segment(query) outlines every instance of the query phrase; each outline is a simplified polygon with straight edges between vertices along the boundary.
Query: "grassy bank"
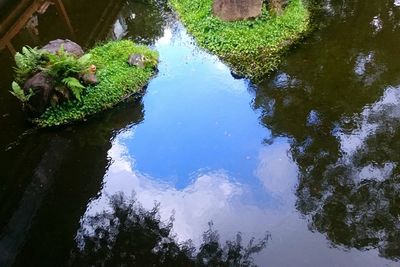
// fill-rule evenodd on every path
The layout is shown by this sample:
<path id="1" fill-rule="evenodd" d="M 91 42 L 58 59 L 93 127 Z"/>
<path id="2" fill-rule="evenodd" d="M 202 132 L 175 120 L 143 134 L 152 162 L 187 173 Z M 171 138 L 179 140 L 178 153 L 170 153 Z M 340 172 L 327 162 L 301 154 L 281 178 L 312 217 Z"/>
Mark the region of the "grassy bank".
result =
<path id="1" fill-rule="evenodd" d="M 72 100 L 53 107 L 49 107 L 40 117 L 33 121 L 40 127 L 56 126 L 82 120 L 88 116 L 112 107 L 130 95 L 140 92 L 147 83 L 154 73 L 157 62 L 158 54 L 143 46 L 139 46 L 130 41 L 120 41 L 112 42 L 96 47 L 90 51 L 92 63 L 97 66 L 97 76 L 99 84 L 92 86 L 88 86 L 81 97 L 81 101 L 76 100 Z M 130 67 L 127 61 L 130 54 L 143 54 L 151 62 L 144 68 Z"/>
<path id="2" fill-rule="evenodd" d="M 269 13 L 264 6 L 262 16 L 254 20 L 230 22 L 223 21 L 212 15 L 212 4 L 213 0 L 169 0 L 172 6 L 178 14 L 190 33 L 194 36 L 200 46 L 219 56 L 224 61 L 230 65 L 238 74 L 254 79 L 258 79 L 267 73 L 275 69 L 279 65 L 282 54 L 289 49 L 291 45 L 297 41 L 308 31 L 309 27 L 310 15 L 306 7 L 301 0 L 292 0 L 280 17 Z"/>

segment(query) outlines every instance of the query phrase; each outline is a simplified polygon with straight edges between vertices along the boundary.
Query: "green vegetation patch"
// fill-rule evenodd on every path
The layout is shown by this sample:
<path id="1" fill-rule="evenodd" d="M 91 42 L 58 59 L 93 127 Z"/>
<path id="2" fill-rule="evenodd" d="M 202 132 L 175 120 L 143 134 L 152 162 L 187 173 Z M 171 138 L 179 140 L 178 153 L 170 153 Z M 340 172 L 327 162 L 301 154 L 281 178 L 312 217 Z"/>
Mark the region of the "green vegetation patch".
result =
<path id="1" fill-rule="evenodd" d="M 288 50 L 290 46 L 300 39 L 308 30 L 310 25 L 310 14 L 302 0 L 292 0 L 280 16 L 276 15 L 268 11 L 264 6 L 262 15 L 258 19 L 251 20 L 228 22 L 223 21 L 212 14 L 212 4 L 213 0 L 169 0 L 174 9 L 176 10 L 187 29 L 196 39 L 200 46 L 219 56 L 223 60 L 229 64 L 238 74 L 251 78 L 256 79 L 260 78 L 267 73 L 277 68 L 283 53 Z"/>
<path id="2" fill-rule="evenodd" d="M 97 71 L 96 75 L 99 83 L 93 86 L 87 86 L 78 99 L 71 100 L 58 105 L 49 107 L 40 117 L 33 120 L 39 127 L 47 127 L 60 125 L 82 120 L 88 116 L 110 108 L 133 94 L 140 92 L 154 74 L 158 59 L 158 54 L 144 46 L 135 45 L 132 41 L 126 40 L 121 41 L 115 41 L 96 47 L 89 51 L 91 63 L 97 66 Z M 141 54 L 145 56 L 147 64 L 142 68 L 131 66 L 127 63 L 130 54 Z M 67 83 L 72 81 L 64 81 Z"/>

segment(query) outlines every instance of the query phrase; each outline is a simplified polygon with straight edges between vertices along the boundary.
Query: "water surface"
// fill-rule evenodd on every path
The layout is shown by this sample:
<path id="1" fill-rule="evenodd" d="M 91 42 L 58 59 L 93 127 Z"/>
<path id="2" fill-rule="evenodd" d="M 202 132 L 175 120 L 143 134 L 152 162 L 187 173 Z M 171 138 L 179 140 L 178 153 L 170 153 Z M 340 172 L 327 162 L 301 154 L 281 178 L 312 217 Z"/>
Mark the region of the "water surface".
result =
<path id="1" fill-rule="evenodd" d="M 2 171 L 0 182 L 0 266 L 62 266 L 70 262 L 70 251 L 78 245 L 81 231 L 92 227 L 91 216 L 110 209 L 108 197 L 120 192 L 133 197 L 146 209 L 151 209 L 157 201 L 162 221 L 174 216 L 173 230 L 178 241 L 192 240 L 195 246 L 199 246 L 210 221 L 222 240 L 233 240 L 237 232 L 241 232 L 245 243 L 252 237 L 259 239 L 269 235 L 268 246 L 254 257 L 258 266 L 397 266 L 400 255 L 399 141 L 400 101 L 399 23 L 400 9 L 396 1 L 327 1 L 322 12 L 318 29 L 288 55 L 279 69 L 259 85 L 232 76 L 228 67 L 213 56 L 198 48 L 181 24 L 175 20 L 163 2 L 143 1 L 119 1 L 110 6 L 108 1 L 63 2 L 73 25 L 72 34 L 61 22 L 54 7 L 39 17 L 39 36 L 35 39 L 23 30 L 12 42 L 17 49 L 24 43 L 39 45 L 57 37 L 72 38 L 87 47 L 99 40 L 129 38 L 150 45 L 160 53 L 159 73 L 149 84 L 143 98 L 132 100 L 76 126 L 44 131 L 30 131 L 16 102 L 6 91 L 12 79 L 12 62 L 9 52 L 5 50 L 1 53 L 0 105 L 1 149 L 0 156 Z M 60 23 L 60 27 L 50 27 L 51 23 Z"/>

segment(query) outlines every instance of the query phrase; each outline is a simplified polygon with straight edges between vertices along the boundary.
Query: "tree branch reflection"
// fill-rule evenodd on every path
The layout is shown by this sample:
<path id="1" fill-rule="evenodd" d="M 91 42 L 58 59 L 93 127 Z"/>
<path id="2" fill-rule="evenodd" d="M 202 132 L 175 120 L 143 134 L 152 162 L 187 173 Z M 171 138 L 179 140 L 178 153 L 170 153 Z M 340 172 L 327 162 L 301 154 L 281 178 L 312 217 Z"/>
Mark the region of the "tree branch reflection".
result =
<path id="1" fill-rule="evenodd" d="M 269 235 L 257 241 L 253 237 L 247 245 L 243 245 L 241 233 L 237 233 L 236 238 L 222 243 L 218 232 L 213 229 L 213 224 L 209 222 L 209 229 L 203 233 L 203 240 L 197 251 L 192 241 L 178 242 L 176 237 L 172 232 L 174 220 L 173 216 L 167 221 L 162 221 L 159 212 L 159 204 L 150 210 L 146 210 L 133 198 L 128 198 L 120 193 L 110 197 L 110 209 L 92 216 L 86 217 L 77 235 L 77 247 L 71 252 L 70 266 L 255 266 L 252 255 L 260 252 L 266 247 Z"/>

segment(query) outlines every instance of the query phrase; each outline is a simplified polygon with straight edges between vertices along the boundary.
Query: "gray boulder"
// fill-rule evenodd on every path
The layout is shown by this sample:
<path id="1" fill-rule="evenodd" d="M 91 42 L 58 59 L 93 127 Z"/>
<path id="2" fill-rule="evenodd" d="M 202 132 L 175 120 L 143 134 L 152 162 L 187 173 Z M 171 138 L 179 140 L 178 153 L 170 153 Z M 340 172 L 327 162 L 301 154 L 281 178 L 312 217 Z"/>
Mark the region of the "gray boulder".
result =
<path id="1" fill-rule="evenodd" d="M 83 83 L 86 85 L 95 85 L 99 83 L 99 82 L 95 74 L 91 73 L 85 73 L 87 74 L 83 74 L 81 80 L 82 78 Z"/>
<path id="2" fill-rule="evenodd" d="M 51 41 L 41 49 L 55 55 L 63 46 L 64 51 L 77 57 L 81 57 L 84 53 L 83 49 L 79 45 L 72 41 L 67 39 L 63 40 L 61 39 L 58 39 Z"/>
<path id="3" fill-rule="evenodd" d="M 244 20 L 258 17 L 262 14 L 262 10 L 263 0 L 214 0 L 213 5 L 213 14 L 223 20 L 227 21 L 231 21 Z"/>
<path id="4" fill-rule="evenodd" d="M 55 89 L 55 82 L 50 76 L 43 72 L 39 72 L 29 79 L 26 82 L 23 87 L 25 94 L 28 94 L 30 89 L 34 92 L 34 94 L 25 105 L 25 110 L 30 116 L 35 117 L 41 115 L 46 109 L 49 105 L 51 97 L 53 96 Z"/>
<path id="5" fill-rule="evenodd" d="M 290 0 L 269 0 L 269 9 L 279 15 L 281 15 L 283 11 L 284 8 L 288 5 L 289 1 Z"/>
<path id="6" fill-rule="evenodd" d="M 135 66 L 140 68 L 144 68 L 145 67 L 145 63 L 146 59 L 144 55 L 140 54 L 132 54 L 129 56 L 128 63 L 131 66 Z"/>

